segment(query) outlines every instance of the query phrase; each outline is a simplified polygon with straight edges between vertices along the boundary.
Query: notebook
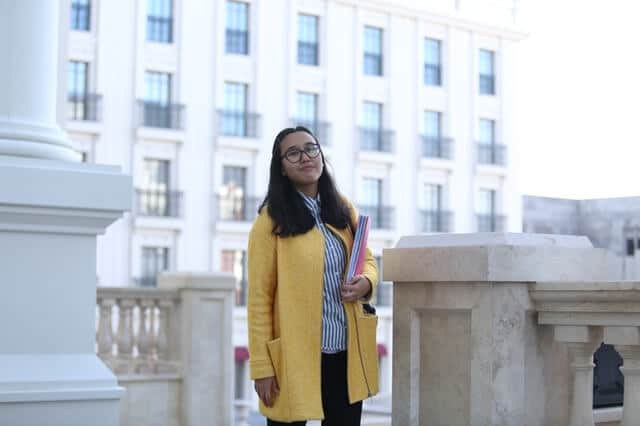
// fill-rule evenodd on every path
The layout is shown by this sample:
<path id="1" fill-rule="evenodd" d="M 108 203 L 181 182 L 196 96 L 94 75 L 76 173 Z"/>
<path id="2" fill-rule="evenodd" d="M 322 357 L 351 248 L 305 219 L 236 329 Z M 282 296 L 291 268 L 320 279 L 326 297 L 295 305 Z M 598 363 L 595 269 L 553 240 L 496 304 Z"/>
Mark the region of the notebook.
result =
<path id="1" fill-rule="evenodd" d="M 355 276 L 361 274 L 363 268 L 364 260 L 366 253 L 368 235 L 370 227 L 370 217 L 365 215 L 360 215 L 354 236 L 353 245 L 348 267 L 347 276 L 347 280 L 350 281 Z M 370 303 L 363 303 L 363 311 L 368 314 L 375 314 L 376 312 L 375 308 Z"/>

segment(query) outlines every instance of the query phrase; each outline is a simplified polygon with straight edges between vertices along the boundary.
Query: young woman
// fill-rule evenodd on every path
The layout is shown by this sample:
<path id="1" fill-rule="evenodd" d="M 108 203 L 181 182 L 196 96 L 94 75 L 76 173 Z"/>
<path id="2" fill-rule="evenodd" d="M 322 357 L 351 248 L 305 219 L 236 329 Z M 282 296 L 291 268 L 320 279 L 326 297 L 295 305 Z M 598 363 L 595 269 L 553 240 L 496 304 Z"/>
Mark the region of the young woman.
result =
<path id="1" fill-rule="evenodd" d="M 260 399 L 260 412 L 267 417 L 267 425 L 295 424 L 304 425 L 308 419 L 323 419 L 322 426 L 360 426 L 362 401 L 378 392 L 378 363 L 376 347 L 377 316 L 364 312 L 362 304 L 373 295 L 378 278 L 376 262 L 367 248 L 362 274 L 347 283 L 345 278 L 357 216 L 352 204 L 337 191 L 318 141 L 308 128 L 297 127 L 283 129 L 277 136 L 273 145 L 268 192 L 250 233 L 248 252 L 249 287 L 248 294 L 248 328 L 251 378 L 255 381 L 255 389 Z"/>

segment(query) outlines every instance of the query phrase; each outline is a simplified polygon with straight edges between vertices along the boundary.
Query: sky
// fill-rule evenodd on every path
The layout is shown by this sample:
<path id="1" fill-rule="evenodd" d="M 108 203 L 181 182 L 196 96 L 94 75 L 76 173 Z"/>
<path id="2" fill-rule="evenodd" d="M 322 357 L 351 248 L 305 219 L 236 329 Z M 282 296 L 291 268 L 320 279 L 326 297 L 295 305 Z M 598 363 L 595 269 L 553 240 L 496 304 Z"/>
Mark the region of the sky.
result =
<path id="1" fill-rule="evenodd" d="M 636 180 L 635 172 L 640 164 L 640 28 L 637 22 L 640 15 L 640 4 L 633 0 L 521 0 L 524 29 L 530 34 L 517 47 L 516 133 L 517 176 L 520 192 L 526 195 L 581 199 L 640 196 L 640 180 Z"/>

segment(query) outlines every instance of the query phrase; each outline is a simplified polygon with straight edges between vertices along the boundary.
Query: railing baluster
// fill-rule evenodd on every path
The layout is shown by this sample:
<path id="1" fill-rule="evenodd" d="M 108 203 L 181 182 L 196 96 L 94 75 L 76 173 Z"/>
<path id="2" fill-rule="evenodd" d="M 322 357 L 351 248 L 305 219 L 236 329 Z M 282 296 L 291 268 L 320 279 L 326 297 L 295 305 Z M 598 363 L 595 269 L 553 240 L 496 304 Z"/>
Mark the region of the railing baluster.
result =
<path id="1" fill-rule="evenodd" d="M 158 329 L 155 344 L 157 356 L 158 360 L 168 360 L 169 356 L 168 349 L 169 349 L 168 340 L 168 332 L 170 311 L 174 301 L 168 300 L 158 300 Z"/>
<path id="2" fill-rule="evenodd" d="M 118 353 L 118 357 L 129 358 L 133 357 L 133 351 L 134 343 L 132 313 L 135 301 L 131 299 L 120 299 L 118 304 L 119 308 L 119 319 L 117 341 Z"/>
<path id="3" fill-rule="evenodd" d="M 113 307 L 116 301 L 112 299 L 101 299 L 99 302 L 99 318 L 97 342 L 98 346 L 98 354 L 103 358 L 112 356 L 113 345 L 114 341 L 112 323 L 112 317 Z"/>
<path id="4" fill-rule="evenodd" d="M 153 300 L 144 299 L 139 302 L 139 313 L 140 311 L 138 327 L 137 345 L 139 357 L 147 361 L 151 357 L 152 351 L 152 329 L 147 327 L 147 323 L 150 322 L 150 311 L 154 304 Z"/>

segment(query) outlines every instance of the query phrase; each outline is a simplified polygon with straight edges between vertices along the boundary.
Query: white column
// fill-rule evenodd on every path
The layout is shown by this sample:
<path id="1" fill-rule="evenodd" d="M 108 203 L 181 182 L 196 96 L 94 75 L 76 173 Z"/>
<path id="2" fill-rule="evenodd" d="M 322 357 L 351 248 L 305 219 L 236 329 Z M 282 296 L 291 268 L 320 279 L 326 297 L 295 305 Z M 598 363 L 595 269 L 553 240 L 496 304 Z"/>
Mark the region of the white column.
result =
<path id="1" fill-rule="evenodd" d="M 96 237 L 131 207 L 131 178 L 121 174 L 118 167 L 80 164 L 74 161 L 76 157 L 65 134 L 56 126 L 57 48 L 59 14 L 59 0 L 0 0 L 0 283 L 0 425 L 23 426 L 55 425 L 74 426 L 115 426 L 119 424 L 119 402 L 123 392 L 114 375 L 96 355 Z"/>
<path id="2" fill-rule="evenodd" d="M 0 155 L 5 155 L 75 161 L 79 160 L 79 155 L 72 149 L 70 141 L 56 123 L 56 107 L 58 56 L 58 12 L 69 13 L 69 11 L 59 11 L 60 2 L 56 0 L 0 0 Z"/>

